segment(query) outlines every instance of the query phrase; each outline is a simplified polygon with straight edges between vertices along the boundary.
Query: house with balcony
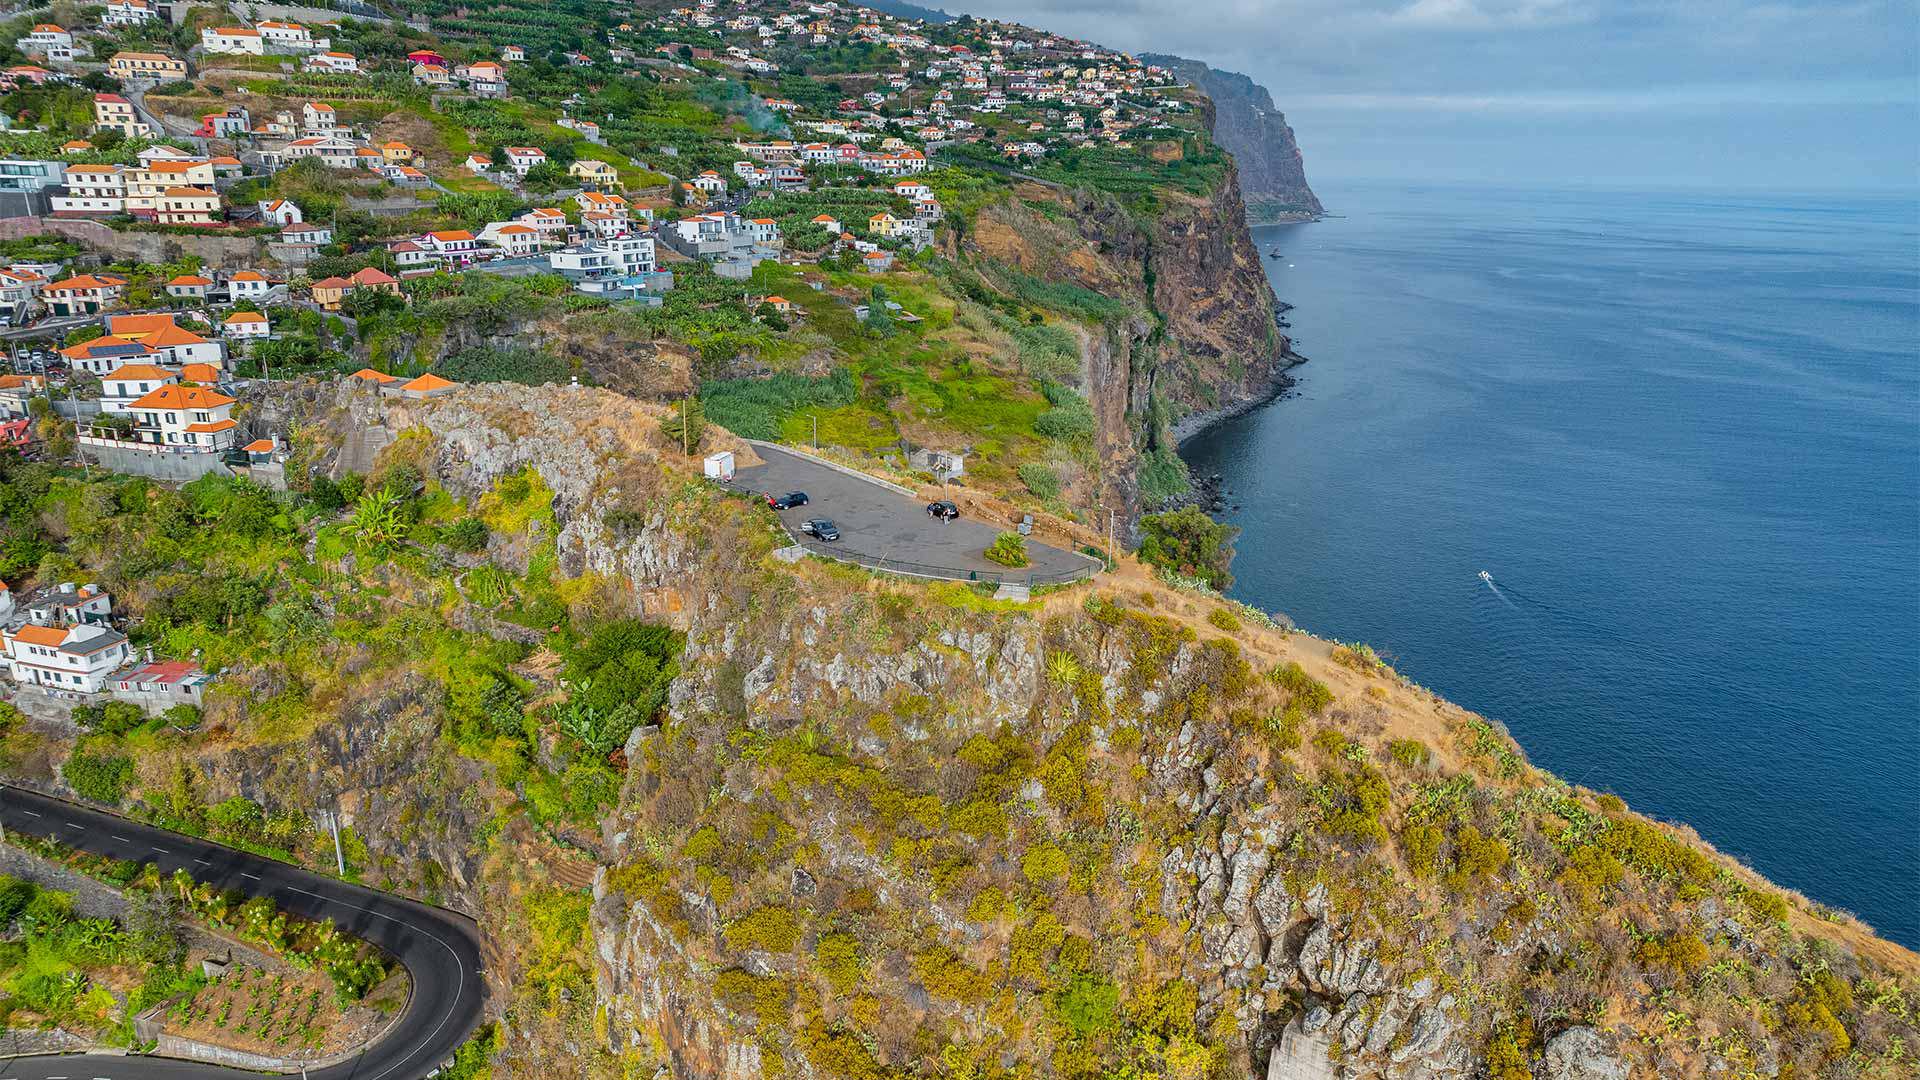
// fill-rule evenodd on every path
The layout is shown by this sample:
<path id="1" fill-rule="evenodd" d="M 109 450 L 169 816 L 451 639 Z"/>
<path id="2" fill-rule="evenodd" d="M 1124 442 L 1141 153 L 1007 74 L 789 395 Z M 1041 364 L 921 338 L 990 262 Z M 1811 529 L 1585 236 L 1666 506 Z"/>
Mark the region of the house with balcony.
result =
<path id="1" fill-rule="evenodd" d="M 107 688 L 110 676 L 134 656 L 126 635 L 108 626 L 91 623 L 77 623 L 70 625 L 47 625 L 32 622 L 0 632 L 0 647 L 4 652 L 10 676 L 17 685 L 37 687 L 73 695 L 92 695 Z"/>
<path id="2" fill-rule="evenodd" d="M 136 26 L 162 17 L 151 0 L 108 0 L 101 16 L 102 25 L 108 27 Z"/>
<path id="3" fill-rule="evenodd" d="M 99 313 L 122 300 L 127 280 L 111 275 L 96 275 L 79 275 L 49 284 L 42 289 L 42 299 L 52 314 L 58 316 L 91 315 Z"/>
<path id="4" fill-rule="evenodd" d="M 293 140 L 280 149 L 278 155 L 282 163 L 289 165 L 306 158 L 317 158 L 330 168 L 341 169 L 353 169 L 360 164 L 355 144 L 347 140 L 328 136 L 308 136 Z"/>
<path id="5" fill-rule="evenodd" d="M 337 51 L 327 51 L 306 56 L 302 62 L 302 70 L 308 72 L 343 74 L 358 74 L 361 70 L 357 57 L 349 53 Z"/>
<path id="6" fill-rule="evenodd" d="M 212 191 L 195 187 L 181 186 L 166 189 L 162 194 L 155 209 L 155 220 L 160 224 L 209 226 L 218 224 L 223 220 L 221 198 Z"/>
<path id="7" fill-rule="evenodd" d="M 176 383 L 161 387 L 130 403 L 127 412 L 134 417 L 134 441 L 165 452 L 206 453 L 222 451 L 233 446 L 237 423 L 230 415 L 236 399 L 214 390 L 198 386 L 184 386 Z M 89 436 L 82 434 L 83 444 Z"/>
<path id="8" fill-rule="evenodd" d="M 107 65 L 107 73 L 114 78 L 124 81 L 147 81 L 160 82 L 185 79 L 188 74 L 187 63 L 183 60 L 158 53 L 122 51 L 110 58 Z"/>
<path id="9" fill-rule="evenodd" d="M 126 138 L 147 137 L 152 134 L 151 126 L 138 118 L 138 114 L 128 99 L 116 93 L 99 93 L 94 95 L 95 130 L 117 130 Z"/>
<path id="10" fill-rule="evenodd" d="M 110 315 L 106 321 L 108 335 L 136 340 L 157 357 L 156 362 L 176 367 L 197 363 L 225 367 L 226 353 L 224 346 L 177 325 L 174 314 L 168 313 Z"/>
<path id="11" fill-rule="evenodd" d="M 611 192 L 619 190 L 622 186 L 617 168 L 610 163 L 596 160 L 578 159 L 569 166 L 568 173 L 585 187 L 598 191 Z"/>
<path id="12" fill-rule="evenodd" d="M 544 151 L 536 147 L 513 146 L 504 148 L 508 165 L 518 176 L 523 177 L 534 167 L 546 163 L 548 159 Z"/>
<path id="13" fill-rule="evenodd" d="M 479 235 L 478 240 L 497 249 L 509 258 L 529 256 L 537 253 L 543 247 L 540 233 L 531 226 L 509 221 L 489 222 Z"/>
<path id="14" fill-rule="evenodd" d="M 442 230 L 428 233 L 418 238 L 417 242 L 442 262 L 464 263 L 471 260 L 479 252 L 479 243 L 474 234 L 466 230 Z"/>

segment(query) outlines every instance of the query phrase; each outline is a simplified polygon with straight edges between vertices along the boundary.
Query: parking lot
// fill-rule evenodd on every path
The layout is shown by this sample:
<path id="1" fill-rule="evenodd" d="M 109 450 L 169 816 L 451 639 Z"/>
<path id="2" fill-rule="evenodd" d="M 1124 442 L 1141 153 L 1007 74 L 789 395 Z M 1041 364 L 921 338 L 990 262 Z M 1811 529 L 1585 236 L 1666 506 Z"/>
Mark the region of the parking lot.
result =
<path id="1" fill-rule="evenodd" d="M 1055 583 L 1081 576 L 1100 565 L 1086 556 L 1029 540 L 1030 566 L 1013 570 L 987 560 L 981 554 L 1002 530 L 1002 526 L 964 518 L 947 522 L 928 516 L 925 502 L 860 476 L 852 475 L 779 448 L 758 445 L 754 448 L 765 464 L 737 470 L 735 485 L 774 495 L 803 490 L 811 498 L 808 506 L 778 512 L 791 533 L 809 549 L 879 569 L 953 579 L 1042 584 Z M 825 543 L 799 533 L 801 521 L 814 517 L 832 519 L 843 535 L 837 543 Z"/>

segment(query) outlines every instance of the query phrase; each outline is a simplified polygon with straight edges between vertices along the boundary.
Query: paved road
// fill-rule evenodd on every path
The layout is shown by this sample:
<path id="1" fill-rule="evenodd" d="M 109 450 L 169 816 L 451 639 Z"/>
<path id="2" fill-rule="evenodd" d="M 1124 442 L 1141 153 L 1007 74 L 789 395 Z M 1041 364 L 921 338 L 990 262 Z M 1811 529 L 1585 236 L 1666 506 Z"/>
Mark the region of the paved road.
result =
<path id="1" fill-rule="evenodd" d="M 56 838 L 64 844 L 111 857 L 158 864 L 164 875 L 184 868 L 197 880 L 272 898 L 283 910 L 309 918 L 330 917 L 343 930 L 380 946 L 399 959 L 411 975 L 414 991 L 404 1014 L 382 1039 L 350 1062 L 310 1073 L 312 1080 L 419 1080 L 447 1061 L 480 1021 L 484 994 L 477 927 L 463 916 L 325 877 L 312 872 L 13 787 L 0 785 L 0 822 L 9 830 Z M 243 1080 L 260 1080 L 255 1072 L 147 1056 L 51 1055 L 0 1061 L 0 1080 Z"/>
<path id="2" fill-rule="evenodd" d="M 1099 564 L 1088 557 L 1029 540 L 1030 567 L 1013 570 L 986 560 L 981 554 L 1003 529 L 997 525 L 965 518 L 947 523 L 927 516 L 924 502 L 857 475 L 850 475 L 779 448 L 756 445 L 754 449 L 766 464 L 736 470 L 736 484 L 758 492 L 777 495 L 796 490 L 807 492 L 812 502 L 805 507 L 780 512 L 780 517 L 797 539 L 811 550 L 878 568 L 950 578 L 1044 584 L 1062 581 Z M 814 516 L 832 519 L 843 533 L 840 542 L 827 544 L 799 534 L 799 523 Z"/>

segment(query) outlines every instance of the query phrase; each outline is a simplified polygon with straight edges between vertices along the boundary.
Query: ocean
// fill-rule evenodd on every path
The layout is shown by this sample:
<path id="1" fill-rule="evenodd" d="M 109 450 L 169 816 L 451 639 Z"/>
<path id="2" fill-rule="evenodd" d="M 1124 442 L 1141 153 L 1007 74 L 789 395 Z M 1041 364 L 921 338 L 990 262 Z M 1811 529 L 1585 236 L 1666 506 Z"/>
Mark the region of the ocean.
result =
<path id="1" fill-rule="evenodd" d="M 1408 677 L 1506 725 L 1536 764 L 1698 833 L 1781 884 L 1862 917 L 1891 939 L 1920 948 L 1920 214 L 1912 197 L 1727 195 L 1356 185 L 1320 191 L 1339 219 L 1254 229 L 1254 237 L 1304 356 L 1294 395 L 1196 436 L 1182 451 L 1195 474 L 1222 474 L 1239 540 L 1232 594 L 1326 637 L 1370 643 Z"/>

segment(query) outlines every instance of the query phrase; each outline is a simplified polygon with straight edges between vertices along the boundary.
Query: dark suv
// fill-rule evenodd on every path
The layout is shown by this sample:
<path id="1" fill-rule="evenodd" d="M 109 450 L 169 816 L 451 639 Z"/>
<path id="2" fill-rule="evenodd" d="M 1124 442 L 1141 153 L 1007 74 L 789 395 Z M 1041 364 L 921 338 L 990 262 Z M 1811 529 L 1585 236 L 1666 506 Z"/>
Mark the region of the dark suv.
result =
<path id="1" fill-rule="evenodd" d="M 926 508 L 927 514 L 931 517 L 950 521 L 959 517 L 959 510 L 955 502 L 944 500 L 930 502 Z"/>
<path id="2" fill-rule="evenodd" d="M 778 497 L 768 496 L 768 502 L 770 507 L 776 510 L 783 510 L 807 505 L 810 501 L 809 496 L 803 491 L 794 491 Z"/>
<path id="3" fill-rule="evenodd" d="M 837 542 L 841 537 L 841 532 L 831 520 L 822 518 L 804 520 L 800 526 L 801 532 L 807 535 L 813 536 L 825 542 Z"/>

